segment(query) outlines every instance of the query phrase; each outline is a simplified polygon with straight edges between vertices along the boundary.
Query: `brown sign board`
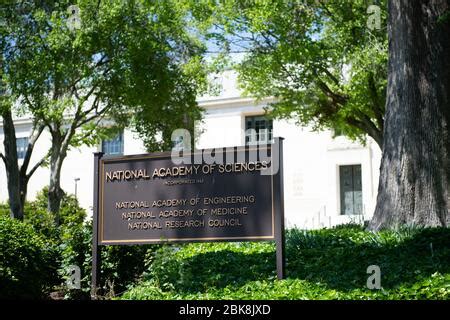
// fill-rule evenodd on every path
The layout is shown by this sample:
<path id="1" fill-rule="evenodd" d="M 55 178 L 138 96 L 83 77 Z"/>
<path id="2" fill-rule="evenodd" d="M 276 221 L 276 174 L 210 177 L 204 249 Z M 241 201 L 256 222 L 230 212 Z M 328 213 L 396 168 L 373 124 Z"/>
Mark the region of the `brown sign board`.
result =
<path id="1" fill-rule="evenodd" d="M 164 153 L 119 157 L 101 158 L 99 165 L 99 245 L 157 243 L 171 241 L 218 241 L 275 240 L 274 175 L 270 174 L 271 158 L 271 144 L 260 150 L 245 148 L 217 149 L 215 153 L 222 153 L 222 164 L 195 160 L 196 155 L 192 153 L 189 164 L 174 164 L 169 153 Z M 259 158 L 260 151 L 264 151 L 269 157 Z"/>
<path id="2" fill-rule="evenodd" d="M 285 255 L 282 138 L 275 138 L 271 145 L 198 150 L 192 153 L 183 154 L 184 162 L 174 161 L 171 152 L 115 157 L 103 157 L 102 153 L 94 154 L 94 203 L 92 251 L 92 296 L 95 297 L 99 283 L 101 259 L 101 245 L 123 245 L 173 242 L 240 241 L 274 240 L 276 245 L 277 278 L 283 279 L 285 274 Z"/>

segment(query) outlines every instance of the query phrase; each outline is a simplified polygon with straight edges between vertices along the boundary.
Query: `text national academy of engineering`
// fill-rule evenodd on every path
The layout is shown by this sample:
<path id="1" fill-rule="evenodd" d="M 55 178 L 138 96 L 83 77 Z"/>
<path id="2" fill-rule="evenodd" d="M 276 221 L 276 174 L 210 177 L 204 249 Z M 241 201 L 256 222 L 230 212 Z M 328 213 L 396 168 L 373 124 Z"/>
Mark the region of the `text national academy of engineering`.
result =
<path id="1" fill-rule="evenodd" d="M 115 209 L 124 209 L 147 208 L 154 207 L 158 208 L 165 207 L 174 207 L 185 206 L 189 204 L 188 199 L 164 199 L 166 200 L 143 201 L 122 201 L 116 202 Z M 255 203 L 255 195 L 232 195 L 234 196 L 206 197 L 202 198 L 203 205 L 235 204 L 246 203 Z"/>

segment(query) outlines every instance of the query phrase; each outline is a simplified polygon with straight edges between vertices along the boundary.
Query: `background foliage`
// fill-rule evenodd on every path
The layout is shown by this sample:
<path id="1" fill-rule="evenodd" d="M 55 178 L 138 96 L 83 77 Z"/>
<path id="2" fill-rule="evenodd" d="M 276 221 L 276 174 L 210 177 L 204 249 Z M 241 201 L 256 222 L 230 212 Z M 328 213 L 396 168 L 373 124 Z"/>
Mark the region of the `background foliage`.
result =
<path id="1" fill-rule="evenodd" d="M 302 1 L 269 0 L 253 1 L 218 1 L 201 0 L 192 2 L 194 16 L 200 23 L 200 27 L 211 44 L 210 48 L 221 65 L 231 57 L 235 57 L 232 67 L 238 71 L 240 83 L 247 94 L 262 99 L 275 96 L 276 100 L 268 109 L 270 116 L 292 120 L 304 126 L 309 126 L 316 130 L 333 129 L 351 138 L 364 142 L 367 134 L 381 146 L 382 142 L 387 75 L 388 42 L 387 37 L 387 1 L 350 0 Z M 367 8 L 376 3 L 380 9 L 378 19 L 381 28 L 369 28 Z"/>

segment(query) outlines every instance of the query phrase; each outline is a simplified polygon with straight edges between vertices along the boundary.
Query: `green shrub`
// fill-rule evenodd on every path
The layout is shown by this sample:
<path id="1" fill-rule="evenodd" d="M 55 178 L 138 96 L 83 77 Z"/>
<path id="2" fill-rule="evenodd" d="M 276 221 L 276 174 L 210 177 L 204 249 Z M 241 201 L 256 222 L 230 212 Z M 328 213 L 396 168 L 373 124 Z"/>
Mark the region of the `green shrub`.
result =
<path id="1" fill-rule="evenodd" d="M 10 215 L 9 208 L 9 204 L 5 203 L 0 203 L 0 216 L 3 217 L 9 217 Z"/>
<path id="2" fill-rule="evenodd" d="M 68 194 L 64 194 L 61 203 L 58 225 L 56 223 L 57 218 L 47 211 L 47 205 L 48 187 L 44 187 L 43 190 L 38 193 L 34 201 L 26 203 L 24 211 L 24 221 L 32 225 L 35 230 L 49 239 L 53 239 L 59 243 L 62 230 L 69 228 L 79 228 L 83 223 L 86 217 L 86 211 L 78 205 L 78 200 L 72 195 Z"/>
<path id="3" fill-rule="evenodd" d="M 59 217 L 59 225 L 56 224 L 56 217 L 47 211 L 47 202 L 48 188 L 46 187 L 36 195 L 35 201 L 26 202 L 24 210 L 24 219 L 23 223 L 34 230 L 46 243 L 54 249 L 54 253 L 57 257 L 58 263 L 54 265 L 58 272 L 52 273 L 53 278 L 50 282 L 58 285 L 60 290 L 66 291 L 64 282 L 69 264 L 82 266 L 80 259 L 86 255 L 85 253 L 90 251 L 91 246 L 90 239 L 85 240 L 92 235 L 82 233 L 86 231 L 84 228 L 84 222 L 86 215 L 86 211 L 80 207 L 77 200 L 73 195 L 65 194 L 62 199 Z M 3 203 L 0 207 L 0 215 L 5 217 L 9 215 L 9 206 Z M 36 281 L 40 281 L 40 273 L 34 274 Z M 73 291 L 75 296 L 79 296 L 78 290 Z M 82 273 L 86 278 L 86 273 Z"/>
<path id="4" fill-rule="evenodd" d="M 136 286 L 123 295 L 122 299 L 450 299 L 450 229 L 442 228 L 419 229 L 411 228 L 375 233 L 369 232 L 356 225 L 338 226 L 338 228 L 307 231 L 295 229 L 286 231 L 287 279 L 280 281 L 275 280 L 275 247 L 273 243 L 209 243 L 165 246 L 155 253 L 153 260 L 142 284 Z M 381 270 L 381 290 L 371 290 L 366 287 L 368 275 L 366 271 L 369 265 L 379 265 Z"/>
<path id="5" fill-rule="evenodd" d="M 25 203 L 24 214 L 24 222 L 31 226 L 36 232 L 40 234 L 48 240 L 59 243 L 61 229 L 74 227 L 76 228 L 82 225 L 86 217 L 86 210 L 80 207 L 77 200 L 73 195 L 65 194 L 62 199 L 59 217 L 59 225 L 55 224 L 56 218 L 47 209 L 47 205 L 48 187 L 44 187 L 40 192 L 38 192 L 34 201 L 28 201 Z M 0 204 L 0 216 L 9 216 L 9 204 Z"/>
<path id="6" fill-rule="evenodd" d="M 58 256 L 55 247 L 40 236 L 28 225 L 22 222 L 12 219 L 8 217 L 0 216 L 0 298 L 44 298 L 55 283 L 57 276 Z"/>
<path id="7" fill-rule="evenodd" d="M 141 280 L 143 274 L 149 267 L 148 263 L 151 259 L 152 251 L 159 247 L 156 245 L 133 245 L 129 246 L 103 246 L 101 252 L 102 262 L 100 279 L 102 288 L 103 288 L 102 293 L 107 296 L 111 296 L 123 293 L 127 288 Z"/>
<path id="8" fill-rule="evenodd" d="M 126 290 L 130 285 L 141 279 L 143 273 L 148 267 L 147 261 L 151 261 L 151 251 L 156 249 L 159 246 L 101 246 L 101 257 L 100 290 L 99 294 L 104 296 L 111 297 Z M 68 289 L 64 284 L 61 288 L 64 293 L 66 298 L 77 299 L 89 299 L 90 294 L 92 263 L 92 221 L 88 221 L 83 224 L 68 228 L 64 228 L 61 234 L 61 240 L 60 249 L 62 260 L 59 272 L 66 281 L 68 274 L 68 270 L 71 265 L 75 265 L 80 267 L 81 275 L 81 289 Z"/>
<path id="9" fill-rule="evenodd" d="M 62 229 L 59 245 L 59 250 L 61 257 L 61 263 L 58 271 L 62 278 L 63 282 L 60 289 L 64 293 L 65 298 L 80 299 L 88 299 L 90 295 L 91 262 L 92 234 L 92 223 L 81 223 L 81 224 L 68 227 Z M 81 279 L 80 280 L 80 289 L 69 289 L 65 284 L 69 276 L 69 267 L 74 265 L 80 268 Z"/>
<path id="10" fill-rule="evenodd" d="M 165 245 L 155 252 L 154 257 L 149 270 L 145 277 L 146 280 L 152 280 L 164 289 L 191 291 L 205 290 L 212 287 L 224 287 L 229 284 L 241 284 L 253 279 L 258 279 L 262 274 L 270 278 L 275 278 L 275 257 L 273 253 L 274 243 L 261 243 L 257 246 L 251 243 L 204 243 L 202 244 Z"/>
<path id="11" fill-rule="evenodd" d="M 55 224 L 56 218 L 47 211 L 47 203 L 48 187 L 38 193 L 35 200 L 26 203 L 23 223 L 29 229 L 33 229 L 49 246 L 53 248 L 59 264 L 53 264 L 59 273 L 52 272 L 52 280 L 45 279 L 45 283 L 52 283 L 58 285 L 52 289 L 62 292 L 66 298 L 79 299 L 88 299 L 90 294 L 92 253 L 92 221 L 86 221 L 86 211 L 80 207 L 76 198 L 70 194 L 65 194 L 62 201 L 59 216 L 59 225 Z M 141 278 L 142 274 L 148 267 L 145 261 L 151 261 L 151 255 L 146 259 L 149 246 L 107 246 L 102 248 L 102 257 L 101 282 L 102 294 L 108 294 L 119 293 L 125 290 L 128 286 Z M 69 289 L 66 284 L 69 276 L 69 267 L 74 265 L 79 266 L 81 273 L 81 289 Z M 0 204 L 0 216 L 9 218 L 9 208 L 7 204 Z M 32 275 L 36 281 L 43 281 L 39 272 Z M 152 251 L 159 246 L 150 246 Z M 13 259 L 10 255 L 4 259 Z"/>

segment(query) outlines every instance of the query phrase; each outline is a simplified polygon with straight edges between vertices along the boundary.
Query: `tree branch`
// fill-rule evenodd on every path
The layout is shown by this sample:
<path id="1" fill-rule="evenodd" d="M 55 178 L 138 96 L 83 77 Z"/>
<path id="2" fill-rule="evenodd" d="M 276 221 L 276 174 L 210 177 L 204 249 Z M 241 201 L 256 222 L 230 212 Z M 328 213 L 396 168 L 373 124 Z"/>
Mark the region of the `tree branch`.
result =
<path id="1" fill-rule="evenodd" d="M 86 94 L 80 97 L 80 96 L 77 96 L 77 98 L 79 105 L 83 105 L 89 98 L 92 94 L 97 88 L 94 84 L 88 91 Z M 75 90 L 77 94 L 78 95 L 78 92 L 76 88 Z"/>
<path id="2" fill-rule="evenodd" d="M 326 12 L 329 18 L 335 22 L 337 22 L 336 18 L 335 17 L 331 11 L 330 11 L 326 5 L 326 1 L 319 1 L 320 7 L 321 8 Z"/>
<path id="3" fill-rule="evenodd" d="M 26 102 L 29 106 L 29 107 L 32 111 L 34 108 L 34 106 L 29 99 L 30 98 L 26 95 L 24 95 L 24 98 Z"/>
<path id="4" fill-rule="evenodd" d="M 39 112 L 39 106 L 36 106 L 32 103 L 27 95 L 24 95 L 25 102 L 28 104 L 30 110 L 38 110 Z M 39 116 L 39 119 L 41 121 L 50 128 L 50 124 L 46 117 Z M 39 113 L 35 113 L 37 114 L 39 115 Z"/>
<path id="5" fill-rule="evenodd" d="M 363 119 L 358 119 L 354 117 L 347 117 L 346 120 L 350 125 L 352 125 L 366 133 L 375 140 L 375 141 L 379 146 L 382 151 L 383 147 L 383 132 L 379 130 L 373 122 L 365 115 L 364 114 Z"/>
<path id="6" fill-rule="evenodd" d="M 7 163 L 7 160 L 3 154 L 1 153 L 0 152 L 0 157 L 3 161 L 6 167 Z"/>
<path id="7" fill-rule="evenodd" d="M 28 181 L 37 169 L 48 159 L 48 154 L 41 159 L 41 160 L 37 162 L 25 176 L 27 180 Z"/>
<path id="8" fill-rule="evenodd" d="M 95 122 L 95 123 L 94 127 L 96 128 L 104 118 L 104 116 L 105 114 L 101 115 L 100 115 Z M 88 130 L 81 138 L 82 140 L 90 136 L 91 135 L 92 135 L 93 130 Z"/>
<path id="9" fill-rule="evenodd" d="M 111 107 L 112 106 L 108 105 L 101 110 L 97 112 L 93 115 L 87 118 L 80 122 L 80 126 L 85 124 L 88 123 L 96 118 L 99 118 L 104 116 L 105 114 Z"/>
<path id="10" fill-rule="evenodd" d="M 90 97 L 93 92 L 97 87 L 96 85 L 92 85 L 91 88 L 87 94 L 81 98 L 79 97 L 78 92 L 76 86 L 81 80 L 86 79 L 86 75 L 85 77 L 81 77 L 75 80 L 70 86 L 72 88 L 72 92 L 75 93 L 76 96 L 78 100 L 83 100 L 82 104 L 83 103 Z M 92 72 L 97 68 L 108 63 L 109 61 L 106 55 L 103 55 L 98 62 L 94 64 L 95 65 L 90 68 L 90 72 Z M 112 69 L 108 68 L 103 74 L 103 76 Z"/>
<path id="11" fill-rule="evenodd" d="M 322 66 L 319 66 L 319 69 L 323 71 L 336 85 L 339 85 L 340 83 L 338 79 L 326 68 Z"/>
<path id="12" fill-rule="evenodd" d="M 319 87 L 322 91 L 327 97 L 331 98 L 336 105 L 338 104 L 343 105 L 348 102 L 348 97 L 344 95 L 333 92 L 325 82 L 321 80 L 319 76 L 317 75 L 316 74 L 317 79 L 316 82 Z"/>
<path id="13" fill-rule="evenodd" d="M 35 144 L 43 131 L 43 130 L 45 126 L 41 124 L 38 125 L 34 124 L 33 127 L 28 144 L 24 159 L 20 169 L 21 170 L 21 174 L 25 174 L 27 170 L 31 157 Z"/>
<path id="14" fill-rule="evenodd" d="M 100 101 L 99 101 L 96 96 L 96 101 L 92 104 L 96 107 L 90 112 L 95 111 L 95 112 L 93 115 L 89 116 L 87 115 L 85 119 L 81 121 L 80 120 L 79 126 L 81 126 L 85 124 L 90 122 L 96 118 L 100 118 L 104 116 L 106 112 L 107 112 L 111 109 L 111 105 L 109 104 L 99 111 L 98 108 Z"/>

